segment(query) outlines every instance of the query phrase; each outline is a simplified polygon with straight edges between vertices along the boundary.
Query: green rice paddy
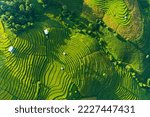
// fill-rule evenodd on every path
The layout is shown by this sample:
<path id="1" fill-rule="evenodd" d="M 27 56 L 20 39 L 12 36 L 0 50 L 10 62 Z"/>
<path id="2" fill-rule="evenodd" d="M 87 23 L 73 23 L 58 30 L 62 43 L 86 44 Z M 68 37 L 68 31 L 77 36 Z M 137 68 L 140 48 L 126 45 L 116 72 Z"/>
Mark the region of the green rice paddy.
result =
<path id="1" fill-rule="evenodd" d="M 14 0 L 12 4 L 10 0 L 0 1 L 0 83 L 0 100 L 17 100 L 15 99 L 23 100 L 78 100 L 82 99 L 87 100 L 91 99 L 104 100 L 127 100 L 150 99 L 150 39 L 149 27 L 150 25 L 150 4 L 149 0 L 69 0 L 20 0 L 20 2 Z M 16 9 L 16 13 L 12 12 L 11 9 Z"/>

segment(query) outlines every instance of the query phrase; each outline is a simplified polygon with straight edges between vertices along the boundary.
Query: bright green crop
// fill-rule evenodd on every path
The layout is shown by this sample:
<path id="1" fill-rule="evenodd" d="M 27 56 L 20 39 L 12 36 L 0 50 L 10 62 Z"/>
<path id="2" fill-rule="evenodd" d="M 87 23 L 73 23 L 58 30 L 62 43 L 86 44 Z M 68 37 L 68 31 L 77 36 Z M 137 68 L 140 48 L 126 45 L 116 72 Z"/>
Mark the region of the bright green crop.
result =
<path id="1" fill-rule="evenodd" d="M 148 0 L 121 0 L 43 0 L 14 0 L 14 2 L 7 0 L 3 1 L 1 0 L 0 5 L 0 56 L 0 99 L 40 100 L 42 99 L 46 100 L 57 99 L 55 100 L 70 99 L 74 100 L 77 99 L 119 99 L 121 100 L 150 99 L 150 45 L 149 47 L 150 39 L 149 27 L 150 25 L 150 12 Z"/>

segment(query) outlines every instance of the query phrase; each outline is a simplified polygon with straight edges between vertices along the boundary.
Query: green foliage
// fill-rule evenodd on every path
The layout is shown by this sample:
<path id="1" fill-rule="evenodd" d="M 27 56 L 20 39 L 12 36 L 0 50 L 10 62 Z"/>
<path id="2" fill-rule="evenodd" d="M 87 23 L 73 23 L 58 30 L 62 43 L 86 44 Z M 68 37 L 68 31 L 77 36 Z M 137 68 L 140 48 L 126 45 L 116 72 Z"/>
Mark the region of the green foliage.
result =
<path id="1" fill-rule="evenodd" d="M 33 0 L 29 1 L 25 0 L 5 0 L 8 2 L 0 2 L 0 9 L 1 18 L 8 28 L 15 32 L 21 31 L 33 25 L 35 14 L 38 14 L 42 19 L 37 21 L 33 28 L 18 35 L 14 43 L 12 41 L 8 43 L 12 36 L 8 33 L 5 35 L 1 34 L 1 40 L 8 46 L 13 45 L 17 51 L 13 56 L 9 53 L 7 49 L 3 50 L 6 57 L 6 64 L 0 68 L 0 99 L 78 99 L 92 97 L 99 99 L 150 99 L 149 95 L 150 79 L 149 70 L 145 72 L 147 75 L 143 77 L 139 72 L 140 68 L 145 67 L 142 62 L 145 61 L 148 65 L 145 69 L 149 68 L 149 53 L 141 53 L 143 48 L 137 48 L 138 43 L 134 44 L 128 41 L 124 41 L 120 35 L 112 28 L 105 24 L 102 20 L 94 16 L 92 21 L 86 18 L 86 16 L 82 17 L 81 9 L 83 0 L 75 0 L 70 2 L 70 0 Z M 96 1 L 97 6 L 103 7 L 104 11 L 108 7 L 106 3 L 110 3 L 117 0 L 90 0 L 92 1 Z M 44 35 L 44 31 L 47 28 L 49 32 L 49 36 Z M 149 25 L 143 25 L 147 28 L 143 30 L 149 32 L 147 29 Z M 41 17 L 42 12 L 46 16 Z M 42 6 L 45 7 L 43 11 L 41 10 Z M 133 67 L 137 65 L 141 65 L 138 67 Z M 149 21 L 149 17 L 145 20 Z M 142 42 L 141 46 L 145 46 Z M 89 11 L 84 10 L 89 14 Z M 31 1 L 34 3 L 32 6 Z M 116 13 L 120 13 L 118 10 Z M 149 36 L 147 36 L 148 40 Z"/>
<path id="2" fill-rule="evenodd" d="M 35 16 L 33 8 L 33 3 L 32 5 L 31 1 L 27 0 L 14 0 L 10 1 L 0 2 L 0 16 L 1 20 L 5 23 L 6 27 L 10 28 L 14 33 L 17 33 L 23 30 L 28 27 L 32 26 L 34 21 Z"/>
<path id="3" fill-rule="evenodd" d="M 22 3 L 19 7 L 19 8 L 20 11 L 24 11 L 25 9 L 24 5 Z"/>

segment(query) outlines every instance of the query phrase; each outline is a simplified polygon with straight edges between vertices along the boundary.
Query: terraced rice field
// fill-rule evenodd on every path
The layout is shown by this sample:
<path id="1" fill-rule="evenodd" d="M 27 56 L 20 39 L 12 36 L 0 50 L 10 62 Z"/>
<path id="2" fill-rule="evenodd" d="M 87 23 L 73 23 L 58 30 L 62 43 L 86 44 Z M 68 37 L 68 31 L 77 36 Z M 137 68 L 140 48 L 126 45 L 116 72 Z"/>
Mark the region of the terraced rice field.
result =
<path id="1" fill-rule="evenodd" d="M 121 100 L 150 99 L 150 94 L 149 90 L 150 86 L 149 80 L 150 76 L 150 70 L 148 69 L 150 66 L 150 57 L 149 41 L 149 30 L 148 26 L 150 18 L 150 15 L 144 17 L 144 13 L 149 9 L 140 6 L 140 1 L 134 0 L 129 1 L 127 0 L 80 0 L 70 2 L 69 0 L 59 0 L 57 1 L 53 0 L 56 6 L 52 6 L 49 3 L 46 8 L 35 21 L 34 26 L 17 34 L 13 33 L 5 24 L 2 20 L 0 23 L 0 99 L 17 99 L 21 100 L 25 99 L 30 100 L 59 100 L 70 99 L 74 100 L 79 99 L 119 99 Z M 86 10 L 89 10 L 93 14 L 86 14 Z M 39 5 L 36 0 L 31 1 Z M 13 50 L 9 51 L 10 47 L 13 47 Z M 141 21 L 145 18 L 145 22 Z M 45 31 L 49 32 L 46 35 Z"/>

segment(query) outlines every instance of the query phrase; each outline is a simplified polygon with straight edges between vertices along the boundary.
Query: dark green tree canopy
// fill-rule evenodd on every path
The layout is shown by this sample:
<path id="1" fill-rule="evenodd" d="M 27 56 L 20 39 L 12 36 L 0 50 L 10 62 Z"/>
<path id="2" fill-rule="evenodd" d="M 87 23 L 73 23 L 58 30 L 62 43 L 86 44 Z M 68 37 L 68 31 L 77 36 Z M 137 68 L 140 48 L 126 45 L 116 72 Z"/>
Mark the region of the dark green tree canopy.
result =
<path id="1" fill-rule="evenodd" d="M 28 27 L 32 26 L 34 21 L 35 15 L 33 8 L 33 5 L 31 1 L 27 0 L 14 0 L 8 1 L 8 0 L 6 1 L 1 1 L 0 4 L 0 16 L 1 20 L 5 23 L 6 27 L 10 28 L 11 30 L 12 31 L 16 33 L 22 30 L 23 30 Z"/>

